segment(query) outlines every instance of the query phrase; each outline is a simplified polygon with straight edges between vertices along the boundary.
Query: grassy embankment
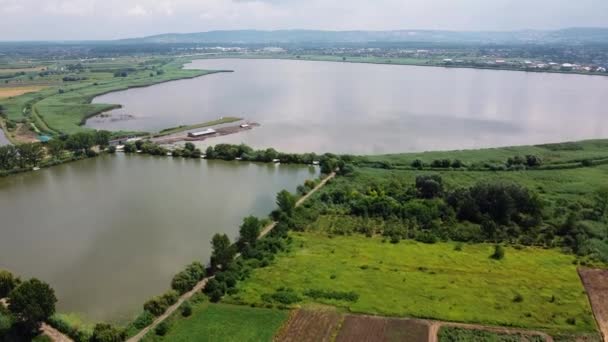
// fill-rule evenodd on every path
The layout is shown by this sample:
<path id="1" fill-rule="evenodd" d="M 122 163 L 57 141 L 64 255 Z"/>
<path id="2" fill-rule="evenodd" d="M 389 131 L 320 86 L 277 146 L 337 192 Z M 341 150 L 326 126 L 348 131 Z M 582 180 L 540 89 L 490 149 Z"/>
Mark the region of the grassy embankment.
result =
<path id="1" fill-rule="evenodd" d="M 43 80 L 48 83 L 48 87 L 40 91 L 0 100 L 0 104 L 4 109 L 7 120 L 18 124 L 22 123 L 37 133 L 42 132 L 53 134 L 61 133 L 70 134 L 86 130 L 82 125 L 87 118 L 120 106 L 116 104 L 91 104 L 92 99 L 97 96 L 111 92 L 137 87 L 142 87 L 180 79 L 192 78 L 212 73 L 217 71 L 186 70 L 181 67 L 186 60 L 176 59 L 170 60 L 143 59 L 129 59 L 113 62 L 93 63 L 85 65 L 85 69 L 76 74 L 84 80 L 73 82 L 64 82 L 54 74 Z M 14 142 L 19 142 L 20 129 L 7 132 L 7 137 Z M 33 80 L 26 79 L 14 84 L 13 87 L 21 87 L 30 83 L 40 83 L 35 77 Z M 115 77 L 113 73 L 128 69 L 128 77 Z"/>
<path id="2" fill-rule="evenodd" d="M 163 336 L 159 336 L 153 330 L 141 340 L 146 342 L 159 341 L 184 341 L 213 341 L 222 342 L 227 341 L 242 342 L 249 341 L 253 342 L 264 341 L 272 341 L 273 337 L 288 316 L 288 312 L 283 310 L 256 308 L 222 304 L 211 304 L 207 302 L 192 303 L 192 315 L 188 317 L 182 317 L 179 311 L 166 321 L 168 332 Z"/>
<path id="3" fill-rule="evenodd" d="M 222 117 L 222 118 L 215 120 L 197 124 L 191 125 L 184 125 L 176 127 L 164 129 L 158 133 L 151 136 L 155 137 L 160 137 L 190 130 L 195 129 L 218 125 L 223 124 L 235 122 L 242 120 L 242 118 L 236 117 Z"/>

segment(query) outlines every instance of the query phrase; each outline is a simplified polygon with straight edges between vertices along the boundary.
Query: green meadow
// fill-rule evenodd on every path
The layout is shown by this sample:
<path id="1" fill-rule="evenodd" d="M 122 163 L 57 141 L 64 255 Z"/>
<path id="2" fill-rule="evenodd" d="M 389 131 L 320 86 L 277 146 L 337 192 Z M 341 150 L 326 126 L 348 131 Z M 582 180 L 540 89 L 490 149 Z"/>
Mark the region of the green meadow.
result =
<path id="1" fill-rule="evenodd" d="M 263 305 L 262 296 L 283 287 L 293 289 L 302 298 L 300 304 L 322 303 L 341 307 L 351 312 L 390 316 L 413 317 L 547 330 L 552 332 L 583 333 L 596 331 L 595 324 L 587 298 L 577 274 L 573 256 L 550 249 L 505 247 L 505 257 L 501 260 L 490 259 L 494 246 L 487 244 L 464 245 L 456 249 L 456 243 L 425 244 L 412 241 L 403 241 L 397 244 L 388 243 L 379 238 L 370 238 L 358 235 L 329 237 L 319 233 L 292 233 L 293 241 L 292 251 L 278 257 L 272 265 L 254 271 L 251 277 L 238 285 L 238 293 L 228 298 L 228 302 Z M 360 297 L 354 302 L 331 299 L 312 299 L 303 294 L 309 290 L 330 290 L 356 293 Z"/>
<path id="2" fill-rule="evenodd" d="M 185 342 L 190 341 L 245 342 L 249 341 L 254 342 L 272 341 L 274 336 L 288 316 L 288 311 L 221 304 L 198 303 L 193 305 L 192 316 L 183 318 L 179 313 L 168 319 L 168 332 L 163 336 L 159 336 L 153 330 L 144 337 L 144 342 L 157 341 Z"/>

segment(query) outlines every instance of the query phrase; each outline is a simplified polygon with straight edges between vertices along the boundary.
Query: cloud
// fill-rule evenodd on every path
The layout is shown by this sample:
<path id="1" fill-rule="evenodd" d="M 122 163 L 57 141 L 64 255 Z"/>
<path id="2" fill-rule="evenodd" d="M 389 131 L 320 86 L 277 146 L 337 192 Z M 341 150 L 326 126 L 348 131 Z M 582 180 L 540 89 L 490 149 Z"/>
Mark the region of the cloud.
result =
<path id="1" fill-rule="evenodd" d="M 462 30 L 493 30 L 548 29 L 577 26 L 608 26 L 608 1 L 604 0 L 496 0 L 260 0 L 0 0 L 0 40 L 45 39 L 103 39 L 141 36 L 169 32 L 196 32 L 221 29 L 323 29 L 340 30 L 433 29 Z"/>
<path id="2" fill-rule="evenodd" d="M 136 5 L 127 11 L 127 14 L 130 16 L 135 16 L 137 17 L 144 16 L 148 15 L 148 11 L 145 9 L 140 5 Z"/>

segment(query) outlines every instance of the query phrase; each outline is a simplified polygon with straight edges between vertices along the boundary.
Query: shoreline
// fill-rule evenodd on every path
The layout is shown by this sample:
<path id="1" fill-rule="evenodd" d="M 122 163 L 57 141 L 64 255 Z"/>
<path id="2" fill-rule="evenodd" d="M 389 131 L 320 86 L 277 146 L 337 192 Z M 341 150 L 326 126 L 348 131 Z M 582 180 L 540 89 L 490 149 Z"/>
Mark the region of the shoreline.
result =
<path id="1" fill-rule="evenodd" d="M 563 74 L 570 75 L 593 76 L 607 77 L 608 73 L 570 71 L 550 70 L 527 70 L 511 68 L 501 68 L 483 67 L 463 65 L 444 65 L 420 63 L 404 63 L 383 61 L 348 60 L 348 58 L 357 58 L 355 57 L 347 57 L 347 60 L 333 59 L 324 59 L 323 56 L 308 56 L 297 58 L 296 55 L 283 56 L 247 55 L 240 56 L 236 55 L 218 55 L 214 56 L 195 56 L 194 60 L 219 59 L 234 59 L 287 60 L 299 61 L 322 62 L 340 63 L 363 64 L 381 65 L 402 66 L 432 67 L 454 69 L 474 69 L 500 71 L 509 71 L 529 73 Z"/>

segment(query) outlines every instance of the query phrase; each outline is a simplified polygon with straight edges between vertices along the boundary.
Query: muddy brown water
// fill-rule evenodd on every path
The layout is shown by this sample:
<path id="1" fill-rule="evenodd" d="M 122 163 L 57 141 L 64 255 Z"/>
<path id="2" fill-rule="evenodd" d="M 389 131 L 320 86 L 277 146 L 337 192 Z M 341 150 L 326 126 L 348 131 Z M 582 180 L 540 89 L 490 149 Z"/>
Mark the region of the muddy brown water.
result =
<path id="1" fill-rule="evenodd" d="M 39 171 L 0 178 L 0 269 L 8 269 L 24 278 L 37 277 L 48 282 L 55 288 L 59 300 L 58 311 L 79 313 L 88 320 L 125 321 L 138 312 L 146 299 L 168 290 L 172 276 L 193 260 L 207 261 L 210 255 L 210 241 L 214 233 L 223 232 L 234 238 L 243 217 L 252 214 L 263 217 L 275 208 L 275 194 L 284 188 L 294 192 L 298 184 L 317 175 L 317 169 L 300 166 L 214 161 L 116 154 L 61 165 Z"/>
<path id="2" fill-rule="evenodd" d="M 184 124 L 193 124 L 216 119 L 221 116 L 238 116 L 260 123 L 261 127 L 250 131 L 219 138 L 213 142 L 246 143 L 259 148 L 270 147 L 289 152 L 343 152 L 360 154 L 489 147 L 554 142 L 591 138 L 608 137 L 608 120 L 603 103 L 608 93 L 608 77 L 576 75 L 469 69 L 279 60 L 214 59 L 196 61 L 186 67 L 198 69 L 232 69 L 234 73 L 220 73 L 189 80 L 183 80 L 107 94 L 96 98 L 93 102 L 123 104 L 123 108 L 109 113 L 115 116 L 130 114 L 136 118 L 132 120 L 93 119 L 87 124 L 94 128 L 153 131 Z"/>

